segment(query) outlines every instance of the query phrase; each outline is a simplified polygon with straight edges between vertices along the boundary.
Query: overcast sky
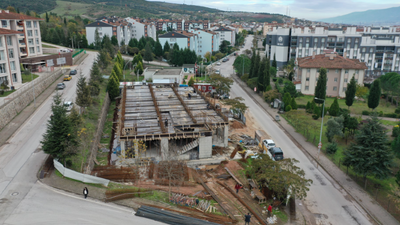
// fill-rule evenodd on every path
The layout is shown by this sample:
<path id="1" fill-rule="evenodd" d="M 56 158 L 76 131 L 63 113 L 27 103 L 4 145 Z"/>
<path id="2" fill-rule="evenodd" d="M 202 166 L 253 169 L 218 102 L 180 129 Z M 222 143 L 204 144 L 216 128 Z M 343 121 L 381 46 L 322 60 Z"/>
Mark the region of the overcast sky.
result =
<path id="1" fill-rule="evenodd" d="M 193 4 L 222 10 L 237 11 L 260 12 L 286 14 L 287 6 L 290 11 L 290 16 L 294 17 L 303 18 L 314 20 L 342 15 L 357 11 L 363 11 L 371 9 L 381 9 L 400 6 L 400 0 L 193 0 L 164 0 L 164 2 L 183 4 L 184 3 L 189 5 Z M 161 0 L 147 0 L 150 1 L 163 1 Z"/>

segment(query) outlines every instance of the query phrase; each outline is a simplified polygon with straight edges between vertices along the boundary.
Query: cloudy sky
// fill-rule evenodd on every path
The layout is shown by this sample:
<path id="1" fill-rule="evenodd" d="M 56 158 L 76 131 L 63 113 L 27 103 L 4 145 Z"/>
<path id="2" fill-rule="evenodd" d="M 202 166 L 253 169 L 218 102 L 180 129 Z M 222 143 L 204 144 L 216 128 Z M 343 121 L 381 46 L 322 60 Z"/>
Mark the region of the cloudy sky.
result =
<path id="1" fill-rule="evenodd" d="M 189 5 L 193 4 L 224 10 L 256 12 L 261 12 L 285 14 L 288 6 L 290 12 L 290 16 L 294 17 L 310 19 L 313 20 L 343 15 L 356 11 L 363 11 L 371 9 L 382 9 L 392 7 L 400 6 L 400 0 L 164 0 L 164 2 L 183 4 L 184 3 Z M 156 1 L 154 0 L 148 0 L 151 1 Z M 161 0 L 155 0 L 158 1 L 163 1 Z"/>

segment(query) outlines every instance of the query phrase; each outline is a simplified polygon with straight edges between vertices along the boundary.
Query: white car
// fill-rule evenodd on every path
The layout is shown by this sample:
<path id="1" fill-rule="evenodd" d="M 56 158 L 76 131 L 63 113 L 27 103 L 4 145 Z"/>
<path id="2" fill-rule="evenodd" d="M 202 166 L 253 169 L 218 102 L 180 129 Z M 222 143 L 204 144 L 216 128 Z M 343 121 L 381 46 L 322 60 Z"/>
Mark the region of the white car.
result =
<path id="1" fill-rule="evenodd" d="M 70 112 L 71 111 L 73 106 L 73 102 L 69 101 L 65 102 L 64 103 L 65 108 L 66 106 L 67 112 Z"/>
<path id="2" fill-rule="evenodd" d="M 217 64 L 215 65 L 221 65 L 221 62 L 219 61 L 215 63 Z"/>
<path id="3" fill-rule="evenodd" d="M 217 70 L 215 70 L 215 74 L 220 74 L 220 72 L 217 68 Z"/>
<path id="4" fill-rule="evenodd" d="M 263 141 L 263 147 L 265 151 L 266 151 L 273 147 L 276 147 L 276 145 L 272 139 L 266 139 L 264 140 Z"/>

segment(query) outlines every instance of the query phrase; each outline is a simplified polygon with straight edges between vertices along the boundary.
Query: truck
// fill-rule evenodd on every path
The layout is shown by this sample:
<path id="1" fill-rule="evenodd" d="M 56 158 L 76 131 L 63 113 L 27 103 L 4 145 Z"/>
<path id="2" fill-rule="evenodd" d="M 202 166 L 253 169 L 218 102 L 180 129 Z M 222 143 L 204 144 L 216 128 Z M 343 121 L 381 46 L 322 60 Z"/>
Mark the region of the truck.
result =
<path id="1" fill-rule="evenodd" d="M 274 142 L 267 133 L 263 130 L 256 130 L 255 133 L 255 140 L 256 140 L 261 151 L 265 154 L 267 153 L 269 148 L 274 147 L 276 146 Z"/>

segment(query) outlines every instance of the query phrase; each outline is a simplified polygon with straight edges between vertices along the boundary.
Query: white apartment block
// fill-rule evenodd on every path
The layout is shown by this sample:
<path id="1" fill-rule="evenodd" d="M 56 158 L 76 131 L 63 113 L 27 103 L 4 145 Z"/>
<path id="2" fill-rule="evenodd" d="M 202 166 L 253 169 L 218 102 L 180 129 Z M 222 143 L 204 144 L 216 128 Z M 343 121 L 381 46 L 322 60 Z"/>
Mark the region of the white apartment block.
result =
<path id="1" fill-rule="evenodd" d="M 322 54 L 299 58 L 298 59 L 298 68 L 295 83 L 301 83 L 301 93 L 308 95 L 314 95 L 316 85 L 318 80 L 320 67 L 327 68 L 327 83 L 326 96 L 339 97 L 343 98 L 347 89 L 347 86 L 353 76 L 355 76 L 356 83 L 363 86 L 364 80 L 364 75 L 367 68 L 364 63 L 361 62 L 357 59 L 351 59 L 341 56 L 336 52 Z"/>
<path id="2" fill-rule="evenodd" d="M 23 58 L 28 57 L 32 57 L 42 55 L 42 46 L 41 39 L 40 26 L 39 21 L 42 21 L 44 19 L 29 16 L 16 13 L 9 12 L 8 10 L 0 10 L 0 14 L 1 28 L 20 32 L 22 32 L 18 34 L 18 41 L 16 42 L 18 46 L 16 54 L 17 54 L 17 58 L 19 57 Z"/>
<path id="3" fill-rule="evenodd" d="M 190 29 L 189 32 L 190 32 L 197 35 L 198 37 L 197 46 L 197 50 L 196 54 L 202 57 L 208 52 L 212 52 L 217 51 L 219 50 L 220 42 L 219 43 L 220 40 L 219 35 L 221 34 L 215 32 L 197 29 Z"/>
<path id="4" fill-rule="evenodd" d="M 19 56 L 19 40 L 20 34 L 24 34 L 23 32 L 15 31 L 16 30 L 6 29 L 0 28 L 0 84 L 7 80 L 9 87 L 14 86 L 18 84 L 22 84 L 22 80 L 21 76 Z"/>
<path id="5" fill-rule="evenodd" d="M 210 29 L 217 33 L 219 33 L 220 38 L 220 42 L 221 44 L 224 40 L 229 41 L 231 46 L 234 46 L 235 44 L 236 34 L 235 30 L 229 28 L 223 27 L 214 27 Z"/>
<path id="6" fill-rule="evenodd" d="M 161 45 L 164 46 L 167 41 L 172 49 L 175 43 L 179 46 L 180 49 L 184 49 L 187 48 L 191 50 L 193 50 L 197 53 L 198 53 L 198 44 L 199 36 L 196 34 L 185 31 L 172 31 L 174 32 L 169 32 L 165 34 L 159 35 L 158 38 Z M 200 54 L 196 54 L 199 55 L 201 55 Z"/>
<path id="7" fill-rule="evenodd" d="M 377 76 L 381 75 L 387 72 L 400 72 L 399 64 L 400 60 L 400 31 L 395 27 L 365 27 L 360 29 L 355 27 L 335 28 L 317 27 L 311 28 L 307 27 L 301 28 L 293 28 L 273 27 L 273 30 L 267 33 L 266 53 L 272 61 L 275 54 L 278 67 L 283 67 L 289 60 L 323 53 L 324 50 L 329 49 L 334 51 L 343 56 L 353 59 L 358 59 L 367 65 L 366 76 L 372 75 Z"/>
<path id="8" fill-rule="evenodd" d="M 146 22 L 142 21 L 141 23 L 140 19 L 136 19 L 128 17 L 129 18 L 125 18 L 125 22 L 126 21 L 129 23 L 131 31 L 131 37 L 128 38 L 126 43 L 128 43 L 131 38 L 135 38 L 138 40 L 142 37 L 149 37 L 155 40 L 156 40 L 157 35 L 156 30 L 157 32 L 156 24 L 153 22 Z"/>

